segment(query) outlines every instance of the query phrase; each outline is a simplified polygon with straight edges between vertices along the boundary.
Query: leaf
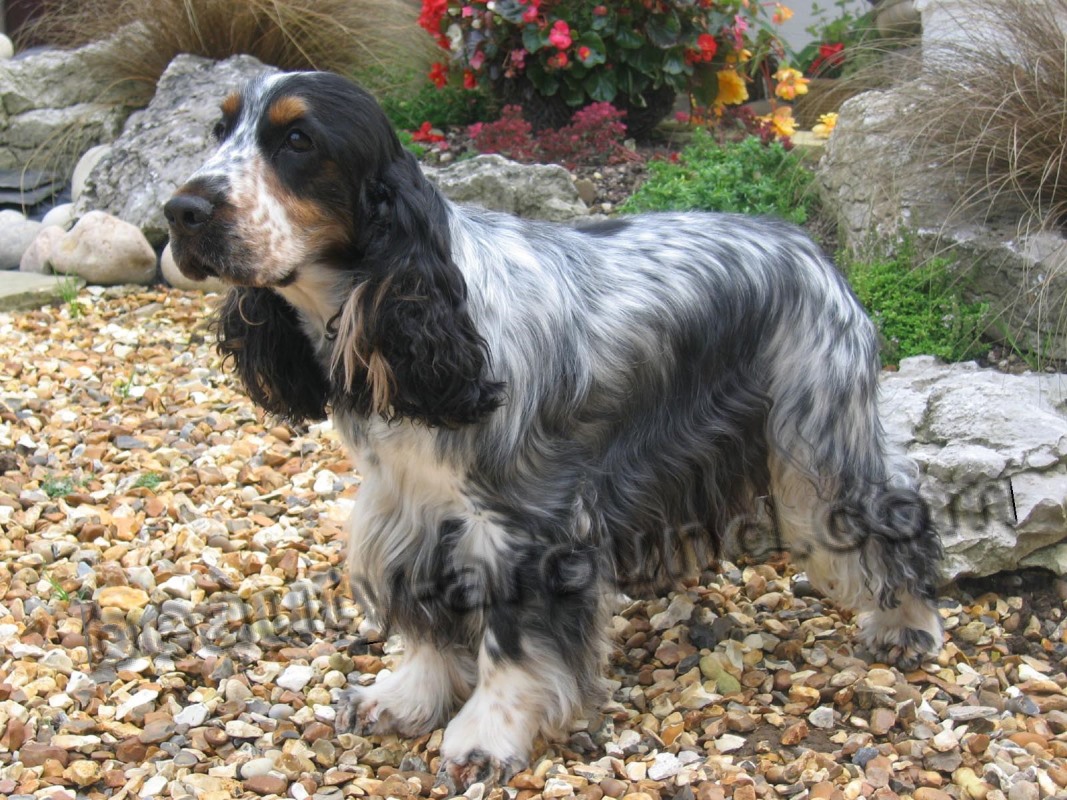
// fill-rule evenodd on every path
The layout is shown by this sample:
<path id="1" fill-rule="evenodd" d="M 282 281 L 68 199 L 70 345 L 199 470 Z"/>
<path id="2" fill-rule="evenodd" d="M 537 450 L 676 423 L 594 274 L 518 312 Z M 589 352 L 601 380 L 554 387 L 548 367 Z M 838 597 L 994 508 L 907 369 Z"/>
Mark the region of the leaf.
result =
<path id="1" fill-rule="evenodd" d="M 672 9 L 669 13 L 651 15 L 646 26 L 646 34 L 650 42 L 657 47 L 666 49 L 678 44 L 681 33 L 681 23 L 677 13 Z"/>
<path id="2" fill-rule="evenodd" d="M 680 75 L 686 73 L 688 67 L 681 52 L 679 51 L 670 51 L 667 55 L 663 63 L 662 68 L 664 72 L 670 75 Z"/>
<path id="3" fill-rule="evenodd" d="M 582 105 L 586 100 L 586 93 L 581 85 L 567 81 L 563 81 L 560 85 L 559 90 L 559 94 L 568 105 L 573 106 Z"/>
<path id="4" fill-rule="evenodd" d="M 547 34 L 535 25 L 527 25 L 523 31 L 522 37 L 523 47 L 530 53 L 534 53 L 548 45 L 548 41 Z"/>
<path id="5" fill-rule="evenodd" d="M 710 106 L 714 101 L 718 92 L 718 84 L 717 71 L 711 64 L 701 63 L 694 66 L 693 78 L 690 83 L 692 95 L 699 105 Z"/>
<path id="6" fill-rule="evenodd" d="M 616 80 L 616 72 L 599 70 L 591 73 L 584 82 L 585 93 L 593 100 L 599 102 L 610 102 L 614 100 L 618 92 L 618 86 Z"/>
<path id="7" fill-rule="evenodd" d="M 617 29 L 614 39 L 617 45 L 624 50 L 632 50 L 640 48 L 644 45 L 645 41 L 636 31 L 625 27 Z"/>
<path id="8" fill-rule="evenodd" d="M 527 9 L 527 3 L 516 0 L 496 0 L 494 12 L 509 22 L 517 25 L 523 23 L 523 17 Z"/>
<path id="9" fill-rule="evenodd" d="M 589 48 L 590 54 L 580 62 L 588 67 L 606 63 L 606 50 L 604 40 L 598 35 L 591 32 L 587 32 L 576 42 L 576 54 L 581 47 L 585 47 Z"/>

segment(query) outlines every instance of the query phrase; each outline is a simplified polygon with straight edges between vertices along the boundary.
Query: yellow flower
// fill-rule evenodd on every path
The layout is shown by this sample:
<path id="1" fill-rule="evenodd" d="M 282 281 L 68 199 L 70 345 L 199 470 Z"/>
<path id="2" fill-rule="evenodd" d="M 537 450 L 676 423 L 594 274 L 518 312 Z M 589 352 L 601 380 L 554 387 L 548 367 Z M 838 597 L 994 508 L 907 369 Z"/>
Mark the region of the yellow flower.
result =
<path id="1" fill-rule="evenodd" d="M 779 3 L 776 6 L 776 10 L 772 17 L 773 22 L 777 24 L 781 24 L 793 17 L 794 12 L 789 8 Z"/>
<path id="2" fill-rule="evenodd" d="M 793 100 L 799 95 L 807 94 L 808 90 L 809 79 L 805 78 L 799 70 L 787 67 L 778 70 L 773 76 L 777 83 L 775 92 L 778 97 L 789 101 Z"/>
<path id="3" fill-rule="evenodd" d="M 838 114 L 833 112 L 820 115 L 818 124 L 813 126 L 812 131 L 815 135 L 821 138 L 829 138 L 836 125 Z"/>
<path id="4" fill-rule="evenodd" d="M 718 92 L 715 101 L 717 105 L 735 105 L 745 102 L 748 98 L 748 92 L 743 78 L 733 69 L 727 69 L 718 71 Z"/>
<path id="5" fill-rule="evenodd" d="M 732 52 L 725 56 L 724 60 L 726 64 L 732 66 L 741 63 L 747 63 L 752 57 L 752 52 L 747 49 L 742 49 L 739 51 Z"/>
<path id="6" fill-rule="evenodd" d="M 789 106 L 780 106 L 770 114 L 760 117 L 759 119 L 770 124 L 777 137 L 789 137 L 795 134 L 796 128 L 796 122 L 792 115 L 792 108 Z"/>

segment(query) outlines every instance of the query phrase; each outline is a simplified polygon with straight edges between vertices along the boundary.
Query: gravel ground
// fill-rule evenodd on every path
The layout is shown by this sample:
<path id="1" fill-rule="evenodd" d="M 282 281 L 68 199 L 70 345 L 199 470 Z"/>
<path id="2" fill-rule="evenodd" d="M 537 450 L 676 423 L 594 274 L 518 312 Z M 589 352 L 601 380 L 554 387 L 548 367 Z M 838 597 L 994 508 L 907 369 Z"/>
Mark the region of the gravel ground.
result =
<path id="1" fill-rule="evenodd" d="M 335 735 L 331 702 L 346 683 L 370 683 L 400 658 L 402 643 L 382 640 L 343 593 L 343 523 L 359 483 L 328 423 L 296 431 L 262 418 L 225 373 L 206 336 L 211 297 L 158 289 L 83 292 L 79 317 L 67 306 L 0 318 L 0 798 L 431 797 L 441 731 L 413 740 Z M 759 565 L 723 565 L 679 594 L 622 608 L 612 621 L 610 674 L 618 689 L 603 721 L 578 727 L 567 742 L 541 745 L 531 766 L 504 789 L 471 788 L 469 798 L 622 800 L 796 798 L 1013 799 L 1067 797 L 1067 582 L 1023 576 L 971 583 L 941 601 L 949 639 L 938 662 L 905 675 L 852 650 L 853 617 L 821 601 L 785 561 Z"/>

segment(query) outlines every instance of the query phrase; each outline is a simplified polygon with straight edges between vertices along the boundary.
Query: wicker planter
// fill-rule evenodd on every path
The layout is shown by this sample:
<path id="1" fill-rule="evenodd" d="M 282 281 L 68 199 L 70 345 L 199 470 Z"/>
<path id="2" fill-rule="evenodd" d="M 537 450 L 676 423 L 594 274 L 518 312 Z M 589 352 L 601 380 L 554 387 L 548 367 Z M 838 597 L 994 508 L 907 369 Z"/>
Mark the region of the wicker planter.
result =
<path id="1" fill-rule="evenodd" d="M 557 129 L 570 124 L 573 114 L 583 106 L 569 106 L 559 95 L 549 96 L 541 95 L 529 81 L 499 81 L 494 87 L 494 92 L 501 105 L 518 105 L 522 107 L 524 117 L 536 130 Z M 674 88 L 664 86 L 646 91 L 643 96 L 644 104 L 636 103 L 629 97 L 619 95 L 611 102 L 615 107 L 625 112 L 624 122 L 627 128 L 627 136 L 640 140 L 647 139 L 658 123 L 667 117 L 673 109 L 676 95 Z"/>

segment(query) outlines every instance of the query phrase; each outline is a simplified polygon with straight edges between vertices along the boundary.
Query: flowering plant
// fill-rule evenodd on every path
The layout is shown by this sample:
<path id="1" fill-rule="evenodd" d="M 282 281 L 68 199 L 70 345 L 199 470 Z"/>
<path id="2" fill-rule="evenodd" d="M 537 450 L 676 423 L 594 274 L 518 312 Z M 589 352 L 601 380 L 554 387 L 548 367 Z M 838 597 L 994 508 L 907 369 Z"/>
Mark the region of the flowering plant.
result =
<path id="1" fill-rule="evenodd" d="M 664 87 L 677 92 L 688 92 L 702 105 L 739 103 L 748 98 L 741 70 L 777 46 L 766 25 L 764 6 L 755 0 L 605 0 L 599 3 L 582 0 L 423 0 L 420 22 L 452 56 L 452 61 L 463 70 L 465 86 L 525 78 L 543 96 L 559 96 L 570 106 L 613 101 L 620 96 L 641 107 L 646 92 Z M 447 67 L 436 63 L 429 76 L 441 87 L 447 80 Z M 786 18 L 787 10 L 773 2 L 775 20 Z"/>

